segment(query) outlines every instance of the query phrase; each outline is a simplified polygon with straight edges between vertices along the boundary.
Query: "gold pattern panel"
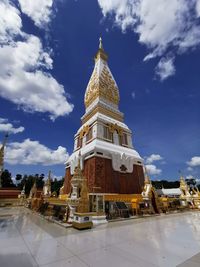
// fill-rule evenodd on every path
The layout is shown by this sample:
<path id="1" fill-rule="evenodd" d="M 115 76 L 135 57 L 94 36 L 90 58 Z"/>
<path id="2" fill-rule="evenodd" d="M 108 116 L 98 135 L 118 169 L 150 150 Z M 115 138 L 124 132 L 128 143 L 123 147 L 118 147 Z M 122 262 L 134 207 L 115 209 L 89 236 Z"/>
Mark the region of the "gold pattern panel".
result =
<path id="1" fill-rule="evenodd" d="M 119 94 L 119 92 L 117 86 L 110 73 L 109 72 L 107 65 L 104 65 L 103 69 L 100 75 L 98 75 L 97 70 L 97 68 L 94 69 L 92 76 L 88 84 L 88 85 L 85 97 L 85 103 L 86 109 L 91 103 L 95 102 L 94 101 L 97 97 L 101 97 L 114 104 L 118 105 L 120 99 Z"/>
<path id="2" fill-rule="evenodd" d="M 108 60 L 108 56 L 102 48 L 100 48 L 97 53 L 95 57 L 95 61 L 96 61 L 100 58 L 106 61 Z"/>
<path id="3" fill-rule="evenodd" d="M 114 133 L 115 129 L 119 135 L 122 136 L 123 134 L 123 128 L 116 124 L 117 123 L 114 124 L 110 123 L 109 126 L 109 131 L 112 133 Z"/>
<path id="4" fill-rule="evenodd" d="M 83 138 L 85 134 L 86 135 L 87 135 L 89 131 L 89 125 L 85 125 L 81 131 L 80 132 L 80 138 Z"/>
<path id="5" fill-rule="evenodd" d="M 105 108 L 103 108 L 99 106 L 96 107 L 88 114 L 82 119 L 82 124 L 86 123 L 86 122 L 98 112 L 103 114 L 107 116 L 117 120 L 123 122 L 123 115 L 122 115 L 115 113 L 112 111 Z"/>

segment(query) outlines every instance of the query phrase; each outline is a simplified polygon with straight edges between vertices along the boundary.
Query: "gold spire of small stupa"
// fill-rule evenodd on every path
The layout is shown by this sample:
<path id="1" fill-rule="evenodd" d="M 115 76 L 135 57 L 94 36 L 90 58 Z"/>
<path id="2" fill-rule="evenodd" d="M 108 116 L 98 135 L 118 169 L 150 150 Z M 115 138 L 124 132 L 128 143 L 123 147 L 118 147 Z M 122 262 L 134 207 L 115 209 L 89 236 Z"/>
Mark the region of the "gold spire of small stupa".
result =
<path id="1" fill-rule="evenodd" d="M 80 164 L 81 158 L 81 153 L 79 150 L 78 159 L 78 163 L 74 170 L 74 175 L 72 179 L 74 179 L 78 177 L 81 177 L 82 176 L 81 163 Z"/>
<path id="2" fill-rule="evenodd" d="M 146 166 L 144 166 L 145 173 L 144 171 L 145 175 L 145 178 L 144 183 L 147 184 L 151 184 L 151 181 L 149 176 L 148 173 Z"/>
<path id="3" fill-rule="evenodd" d="M 47 182 L 49 183 L 47 184 L 51 184 L 51 170 L 49 170 Z"/>

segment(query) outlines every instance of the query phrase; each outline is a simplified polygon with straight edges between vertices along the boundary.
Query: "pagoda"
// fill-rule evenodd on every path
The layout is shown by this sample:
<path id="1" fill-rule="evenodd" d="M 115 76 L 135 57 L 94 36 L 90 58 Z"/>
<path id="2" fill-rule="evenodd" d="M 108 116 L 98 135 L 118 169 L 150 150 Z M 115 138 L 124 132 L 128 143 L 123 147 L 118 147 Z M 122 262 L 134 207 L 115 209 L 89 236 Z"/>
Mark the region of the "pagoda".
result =
<path id="1" fill-rule="evenodd" d="M 118 86 L 108 66 L 108 56 L 104 50 L 101 38 L 100 39 L 99 48 L 95 56 L 95 66 L 85 92 L 84 102 L 85 104 L 85 114 L 81 117 L 82 125 L 78 130 L 74 138 L 74 150 L 66 163 L 66 170 L 64 186 L 64 194 L 70 194 L 72 190 L 71 184 L 71 180 L 78 165 L 79 157 L 79 153 L 81 153 L 80 166 L 84 176 L 86 176 L 89 193 L 116 194 L 141 194 L 144 184 L 144 176 L 143 161 L 139 154 L 134 148 L 132 142 L 132 132 L 124 122 L 124 114 L 119 109 L 119 102 L 120 98 Z"/>

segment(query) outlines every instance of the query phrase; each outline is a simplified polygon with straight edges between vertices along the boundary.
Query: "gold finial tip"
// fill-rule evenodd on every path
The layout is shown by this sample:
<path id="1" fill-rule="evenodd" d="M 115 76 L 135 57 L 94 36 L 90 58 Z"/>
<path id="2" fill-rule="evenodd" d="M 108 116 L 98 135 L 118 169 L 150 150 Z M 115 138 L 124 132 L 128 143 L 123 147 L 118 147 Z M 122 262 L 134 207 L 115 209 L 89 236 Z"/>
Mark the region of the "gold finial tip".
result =
<path id="1" fill-rule="evenodd" d="M 99 48 L 102 49 L 103 49 L 102 38 L 100 36 L 99 41 Z"/>

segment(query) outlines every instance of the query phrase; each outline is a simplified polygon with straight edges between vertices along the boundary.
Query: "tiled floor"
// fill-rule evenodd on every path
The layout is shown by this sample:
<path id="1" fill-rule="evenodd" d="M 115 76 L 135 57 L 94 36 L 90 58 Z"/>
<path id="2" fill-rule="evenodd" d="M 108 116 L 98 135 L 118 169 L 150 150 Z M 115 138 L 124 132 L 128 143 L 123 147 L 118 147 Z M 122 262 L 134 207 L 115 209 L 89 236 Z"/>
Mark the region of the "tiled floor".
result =
<path id="1" fill-rule="evenodd" d="M 125 267 L 129 266 L 146 267 L 173 267 L 177 266 L 182 267 L 200 267 L 200 212 L 191 212 L 147 218 L 119 222 L 115 222 L 96 227 L 91 230 L 79 231 L 71 228 L 66 229 L 49 222 L 25 209 L 21 208 L 0 208 L 0 267 L 30 267 L 34 266 L 59 267 L 79 267 L 90 266 L 100 267 L 105 266 Z"/>

